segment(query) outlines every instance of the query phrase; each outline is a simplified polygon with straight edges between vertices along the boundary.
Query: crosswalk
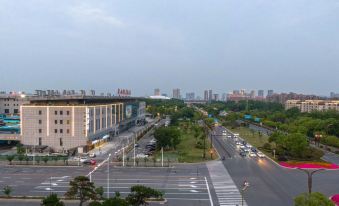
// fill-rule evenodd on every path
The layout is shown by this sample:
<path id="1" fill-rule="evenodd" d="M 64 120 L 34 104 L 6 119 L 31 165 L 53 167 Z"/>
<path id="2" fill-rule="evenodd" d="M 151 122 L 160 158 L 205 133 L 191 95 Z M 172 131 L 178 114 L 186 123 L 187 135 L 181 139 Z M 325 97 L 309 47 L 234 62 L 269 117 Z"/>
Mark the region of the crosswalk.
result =
<path id="1" fill-rule="evenodd" d="M 207 163 L 207 167 L 209 171 L 213 186 L 219 203 L 219 206 L 247 206 L 246 201 L 242 202 L 242 199 L 241 194 L 230 176 L 228 172 L 222 163 L 222 162 L 218 161 L 215 161 Z"/>

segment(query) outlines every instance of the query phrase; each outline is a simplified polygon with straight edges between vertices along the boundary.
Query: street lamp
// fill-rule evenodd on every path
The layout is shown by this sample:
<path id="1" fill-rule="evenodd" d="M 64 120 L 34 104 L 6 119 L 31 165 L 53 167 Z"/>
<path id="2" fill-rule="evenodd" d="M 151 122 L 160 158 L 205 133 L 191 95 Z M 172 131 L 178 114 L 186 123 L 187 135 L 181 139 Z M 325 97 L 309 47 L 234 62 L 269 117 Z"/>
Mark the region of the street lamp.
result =
<path id="1" fill-rule="evenodd" d="M 109 154 L 108 157 L 107 166 L 108 170 L 107 175 L 107 198 L 109 198 L 109 182 L 110 177 L 109 173 L 110 175 L 109 168 L 111 154 Z"/>
<path id="2" fill-rule="evenodd" d="M 297 168 L 298 169 L 301 171 L 305 172 L 307 174 L 308 178 L 308 191 L 310 195 L 312 191 L 312 180 L 313 174 L 317 173 L 316 172 L 324 170 L 325 169 L 321 169 L 313 170 L 314 171 L 305 169 Z"/>

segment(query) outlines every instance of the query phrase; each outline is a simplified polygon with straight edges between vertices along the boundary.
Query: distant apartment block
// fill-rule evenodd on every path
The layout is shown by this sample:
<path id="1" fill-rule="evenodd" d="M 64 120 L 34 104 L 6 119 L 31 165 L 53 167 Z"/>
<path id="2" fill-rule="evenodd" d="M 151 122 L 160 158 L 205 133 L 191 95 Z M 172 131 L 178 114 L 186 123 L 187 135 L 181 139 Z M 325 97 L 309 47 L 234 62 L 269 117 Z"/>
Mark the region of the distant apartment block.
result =
<path id="1" fill-rule="evenodd" d="M 264 96 L 264 90 L 258 90 L 258 96 L 263 98 Z"/>
<path id="2" fill-rule="evenodd" d="M 205 90 L 204 93 L 204 100 L 207 101 L 209 100 L 209 95 L 208 90 Z"/>
<path id="3" fill-rule="evenodd" d="M 339 93 L 331 92 L 330 94 L 330 98 L 333 99 L 339 99 Z"/>
<path id="4" fill-rule="evenodd" d="M 267 93 L 267 97 L 272 96 L 274 94 L 274 90 L 268 90 Z"/>
<path id="5" fill-rule="evenodd" d="M 154 96 L 162 96 L 160 94 L 160 90 L 161 89 L 157 88 L 155 89 L 154 90 Z"/>
<path id="6" fill-rule="evenodd" d="M 247 91 L 243 89 L 241 90 L 232 90 L 234 91 L 228 94 L 227 95 L 227 101 L 233 101 L 237 102 L 243 100 L 255 100 L 262 101 L 266 99 L 262 96 L 256 96 L 256 92 L 255 90 L 251 90 L 249 93 L 245 92 Z"/>
<path id="7" fill-rule="evenodd" d="M 208 92 L 208 99 L 210 102 L 213 98 L 213 92 L 214 91 L 210 90 Z"/>
<path id="8" fill-rule="evenodd" d="M 338 101 L 336 100 L 304 100 L 305 101 L 299 100 L 287 100 L 285 104 L 285 109 L 297 108 L 302 112 L 322 111 L 330 110 L 334 110 L 339 111 L 339 99 Z"/>
<path id="9" fill-rule="evenodd" d="M 190 93 L 186 93 L 186 100 L 195 100 L 195 93 L 193 92 L 188 92 Z"/>
<path id="10" fill-rule="evenodd" d="M 178 87 L 177 89 L 173 89 L 173 95 L 172 95 L 174 99 L 181 99 L 180 89 Z"/>
<path id="11" fill-rule="evenodd" d="M 298 93 L 289 92 L 291 93 L 284 93 L 276 94 L 276 93 L 266 97 L 266 100 L 270 102 L 275 102 L 283 104 L 285 104 L 287 100 L 302 100 L 300 101 L 309 100 L 320 100 L 321 98 L 321 97 L 314 95 L 296 94 Z"/>
<path id="12" fill-rule="evenodd" d="M 62 96 L 60 97 L 43 97 L 31 98 L 29 104 L 21 105 L 21 143 L 28 146 L 45 146 L 51 148 L 53 151 L 62 152 L 74 149 L 85 151 L 94 147 L 100 142 L 111 138 L 122 130 L 125 130 L 145 120 L 145 102 L 139 102 L 136 98 L 120 97 L 106 97 L 84 96 L 70 96 L 68 97 Z"/>

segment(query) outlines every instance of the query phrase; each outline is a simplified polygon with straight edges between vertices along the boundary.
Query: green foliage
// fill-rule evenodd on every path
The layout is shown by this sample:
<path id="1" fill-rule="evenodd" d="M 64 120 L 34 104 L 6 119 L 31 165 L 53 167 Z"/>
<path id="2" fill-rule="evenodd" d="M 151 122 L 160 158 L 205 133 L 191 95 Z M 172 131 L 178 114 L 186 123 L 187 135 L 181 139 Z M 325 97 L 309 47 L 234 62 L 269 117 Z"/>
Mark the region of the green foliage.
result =
<path id="1" fill-rule="evenodd" d="M 80 206 L 82 206 L 84 202 L 88 201 L 90 199 L 96 200 L 100 198 L 96 192 L 96 190 L 93 182 L 90 182 L 89 178 L 84 176 L 77 176 L 79 177 L 75 177 L 73 181 L 72 179 L 70 182 L 70 187 L 68 191 L 67 191 L 65 195 L 67 198 L 74 199 L 79 199 L 80 201 Z"/>
<path id="2" fill-rule="evenodd" d="M 19 156 L 17 157 L 20 162 L 21 163 L 24 159 L 24 155 L 20 154 L 21 155 L 17 155 Z"/>
<path id="3" fill-rule="evenodd" d="M 298 196 L 294 199 L 294 205 L 297 206 L 334 206 L 334 203 L 330 200 L 324 195 L 320 193 L 316 192 L 310 194 L 306 193 L 302 194 Z"/>
<path id="4" fill-rule="evenodd" d="M 136 185 L 131 188 L 131 192 L 126 199 L 129 203 L 129 204 L 134 206 L 145 205 L 147 199 L 152 198 L 162 199 L 163 197 L 163 193 L 157 190 L 141 185 Z"/>
<path id="5" fill-rule="evenodd" d="M 339 148 L 339 138 L 334 136 L 326 136 L 328 137 L 324 137 L 320 140 L 321 142 L 322 143 L 326 145 L 327 145 Z"/>
<path id="6" fill-rule="evenodd" d="M 42 156 L 42 160 L 46 165 L 49 160 L 49 157 L 48 156 L 44 156 L 43 158 Z"/>
<path id="7" fill-rule="evenodd" d="M 9 162 L 10 166 L 11 165 L 13 160 L 14 160 L 15 156 L 13 155 L 7 155 L 6 158 Z"/>
<path id="8" fill-rule="evenodd" d="M 11 197 L 10 196 L 12 192 L 12 188 L 10 186 L 6 185 L 5 187 L 4 185 L 3 192 L 7 197 Z"/>
<path id="9" fill-rule="evenodd" d="M 308 148 L 308 143 L 305 135 L 299 133 L 295 133 L 285 134 L 278 132 L 274 132 L 269 138 L 269 142 L 275 142 L 277 146 L 277 153 L 287 155 L 293 158 L 299 158 L 304 157 L 305 152 Z"/>
<path id="10" fill-rule="evenodd" d="M 64 206 L 65 204 L 61 201 L 60 200 L 57 195 L 58 194 L 56 194 L 53 193 L 43 198 L 42 201 L 41 206 Z"/>
<path id="11" fill-rule="evenodd" d="M 104 189 L 101 185 L 100 187 L 95 188 L 95 193 L 97 194 L 98 198 L 99 199 L 103 199 L 104 193 Z"/>
<path id="12" fill-rule="evenodd" d="M 23 148 L 22 144 L 18 144 L 16 148 L 17 150 L 17 154 L 24 154 L 25 153 L 25 149 Z"/>
<path id="13" fill-rule="evenodd" d="M 176 146 L 180 143 L 180 137 L 181 135 L 179 130 L 175 127 L 163 127 L 156 129 L 154 133 L 154 136 L 157 141 L 158 148 L 159 147 L 170 148 L 174 148 L 175 150 Z"/>

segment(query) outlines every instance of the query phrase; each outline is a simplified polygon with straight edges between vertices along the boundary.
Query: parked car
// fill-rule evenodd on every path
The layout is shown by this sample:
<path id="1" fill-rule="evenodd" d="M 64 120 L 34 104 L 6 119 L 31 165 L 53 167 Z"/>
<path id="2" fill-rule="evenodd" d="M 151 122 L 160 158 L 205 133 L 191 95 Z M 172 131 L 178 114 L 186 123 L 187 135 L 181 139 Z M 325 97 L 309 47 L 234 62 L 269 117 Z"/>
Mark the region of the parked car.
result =
<path id="1" fill-rule="evenodd" d="M 90 160 L 86 157 L 81 157 L 77 159 L 79 160 L 77 161 L 81 161 L 79 162 L 83 163 L 88 160 Z"/>

